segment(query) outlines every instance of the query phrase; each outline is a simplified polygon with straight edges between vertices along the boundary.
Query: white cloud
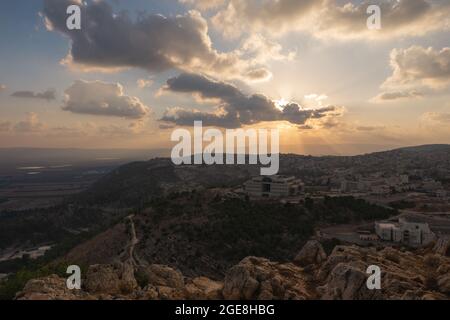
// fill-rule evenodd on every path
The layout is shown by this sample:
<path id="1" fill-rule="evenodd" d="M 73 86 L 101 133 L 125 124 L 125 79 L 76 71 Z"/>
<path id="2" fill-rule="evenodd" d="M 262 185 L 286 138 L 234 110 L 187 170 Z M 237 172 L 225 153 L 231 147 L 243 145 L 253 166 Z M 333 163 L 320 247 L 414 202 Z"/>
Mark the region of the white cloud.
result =
<path id="1" fill-rule="evenodd" d="M 239 37 L 244 33 L 262 32 L 277 35 L 292 31 L 304 31 L 321 38 L 356 39 L 382 39 L 409 36 L 422 36 L 430 32 L 447 29 L 450 21 L 450 3 L 446 1 L 420 0 L 365 0 L 356 4 L 349 1 L 339 3 L 335 0 L 229 0 L 226 9 L 219 12 L 212 18 L 213 25 L 227 37 L 234 38 Z M 380 5 L 382 17 L 382 29 L 374 31 L 367 28 L 367 20 L 369 16 L 367 12 L 368 5 Z"/>
<path id="2" fill-rule="evenodd" d="M 383 87 L 420 86 L 426 86 L 432 88 L 438 88 L 450 84 L 450 48 L 445 48 L 438 50 L 431 47 L 426 48 L 418 46 L 413 46 L 406 49 L 393 49 L 390 56 L 390 63 L 394 73 L 384 82 Z"/>
<path id="3" fill-rule="evenodd" d="M 441 125 L 450 126 L 450 112 L 429 112 L 422 115 L 422 120 L 429 123 L 437 123 Z"/>
<path id="4" fill-rule="evenodd" d="M 137 97 L 128 96 L 124 94 L 122 85 L 115 83 L 107 83 L 99 81 L 94 81 L 90 82 L 81 80 L 78 80 L 64 92 L 66 96 L 64 101 L 63 110 L 69 111 L 74 113 L 95 115 L 110 116 L 137 119 L 145 117 L 150 114 L 150 108 L 142 103 Z"/>
<path id="5" fill-rule="evenodd" d="M 200 10 L 204 11 L 216 8 L 223 5 L 225 2 L 225 0 L 179 0 L 180 3 L 188 4 Z"/>
<path id="6" fill-rule="evenodd" d="M 154 81 L 150 79 L 138 79 L 137 82 L 137 86 L 142 89 L 145 88 L 151 87 L 153 85 Z"/>

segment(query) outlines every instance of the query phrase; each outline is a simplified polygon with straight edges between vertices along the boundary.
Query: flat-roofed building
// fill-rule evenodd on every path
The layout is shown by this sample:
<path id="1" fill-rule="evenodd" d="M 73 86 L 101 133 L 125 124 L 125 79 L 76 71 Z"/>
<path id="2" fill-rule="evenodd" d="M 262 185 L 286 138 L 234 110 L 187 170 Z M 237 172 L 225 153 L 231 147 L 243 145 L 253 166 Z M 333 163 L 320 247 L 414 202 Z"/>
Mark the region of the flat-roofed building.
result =
<path id="1" fill-rule="evenodd" d="M 291 177 L 278 175 L 276 176 L 264 176 L 256 177 L 248 181 L 244 185 L 244 190 L 250 197 L 255 198 L 281 198 L 299 195 L 304 192 L 304 185 L 301 180 L 296 178 L 292 176 Z"/>
<path id="2" fill-rule="evenodd" d="M 429 243 L 435 239 L 435 234 L 430 230 L 429 225 L 425 223 L 409 221 L 405 218 L 401 218 L 396 222 L 377 222 L 375 225 L 376 234 L 380 237 L 381 240 L 405 244 L 413 246 L 420 246 L 425 245 Z"/>

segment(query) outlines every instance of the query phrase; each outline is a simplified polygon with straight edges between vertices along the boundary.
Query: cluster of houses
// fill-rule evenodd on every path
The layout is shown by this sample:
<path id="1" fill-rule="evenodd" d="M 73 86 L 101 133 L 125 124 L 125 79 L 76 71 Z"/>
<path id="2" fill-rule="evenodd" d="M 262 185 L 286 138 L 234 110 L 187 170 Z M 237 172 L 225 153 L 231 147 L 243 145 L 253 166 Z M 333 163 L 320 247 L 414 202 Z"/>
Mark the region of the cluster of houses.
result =
<path id="1" fill-rule="evenodd" d="M 423 192 L 441 198 L 448 196 L 446 191 L 444 189 L 442 183 L 431 178 L 424 178 L 418 181 L 411 182 L 408 175 L 397 175 L 389 177 L 373 176 L 365 177 L 359 176 L 355 178 L 344 178 L 340 180 L 340 187 L 336 191 L 339 193 L 363 193 L 375 195 L 384 195 L 396 192 L 403 192 L 412 191 Z"/>
<path id="2" fill-rule="evenodd" d="M 412 246 L 423 246 L 433 241 L 436 237 L 427 223 L 412 221 L 405 218 L 400 218 L 396 221 L 381 221 L 375 223 L 375 233 L 372 232 L 360 233 L 360 240 L 369 241 L 382 241 Z M 286 176 L 278 175 L 276 176 L 261 176 L 255 177 L 245 183 L 244 188 L 245 193 L 251 198 L 256 199 L 284 199 L 304 195 L 305 191 L 305 185 L 301 180 L 293 176 Z M 408 176 L 398 176 L 387 180 L 386 185 L 390 188 L 405 187 L 409 182 Z M 368 180 L 366 181 L 361 181 L 354 187 L 361 190 L 366 190 L 370 189 L 374 190 L 378 187 L 383 188 L 385 184 L 373 184 L 373 181 Z"/>

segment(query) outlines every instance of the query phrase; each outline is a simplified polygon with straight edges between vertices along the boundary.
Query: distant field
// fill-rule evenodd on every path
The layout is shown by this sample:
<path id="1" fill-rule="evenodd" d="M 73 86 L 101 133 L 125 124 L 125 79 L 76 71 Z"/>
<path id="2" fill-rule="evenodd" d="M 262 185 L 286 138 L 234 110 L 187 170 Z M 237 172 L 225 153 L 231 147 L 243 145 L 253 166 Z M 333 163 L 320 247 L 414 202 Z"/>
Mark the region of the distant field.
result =
<path id="1" fill-rule="evenodd" d="M 12 169 L 8 175 L 0 175 L 0 211 L 7 210 L 23 210 L 37 208 L 45 208 L 60 203 L 64 198 L 81 192 L 86 189 L 99 179 L 119 165 L 112 161 L 108 164 L 98 163 L 76 167 L 67 166 L 65 167 L 24 167 Z"/>

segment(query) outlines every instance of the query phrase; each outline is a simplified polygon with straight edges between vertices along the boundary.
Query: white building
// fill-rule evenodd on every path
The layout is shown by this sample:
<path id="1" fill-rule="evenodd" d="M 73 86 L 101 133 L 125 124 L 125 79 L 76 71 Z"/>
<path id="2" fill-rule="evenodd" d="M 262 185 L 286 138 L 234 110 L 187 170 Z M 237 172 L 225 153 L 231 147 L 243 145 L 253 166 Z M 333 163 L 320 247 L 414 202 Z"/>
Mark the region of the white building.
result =
<path id="1" fill-rule="evenodd" d="M 294 177 L 280 176 L 263 176 L 259 177 L 256 177 L 252 179 L 244 184 L 244 189 L 249 196 L 255 198 L 280 198 L 298 195 L 304 191 L 304 185 L 301 180 Z"/>
<path id="2" fill-rule="evenodd" d="M 401 217 L 398 222 L 379 222 L 375 223 L 375 227 L 376 233 L 380 238 L 381 240 L 394 242 L 397 243 L 401 243 L 413 246 L 421 246 L 427 244 L 435 239 L 435 235 L 430 229 L 427 223 L 412 222 L 407 220 Z"/>

